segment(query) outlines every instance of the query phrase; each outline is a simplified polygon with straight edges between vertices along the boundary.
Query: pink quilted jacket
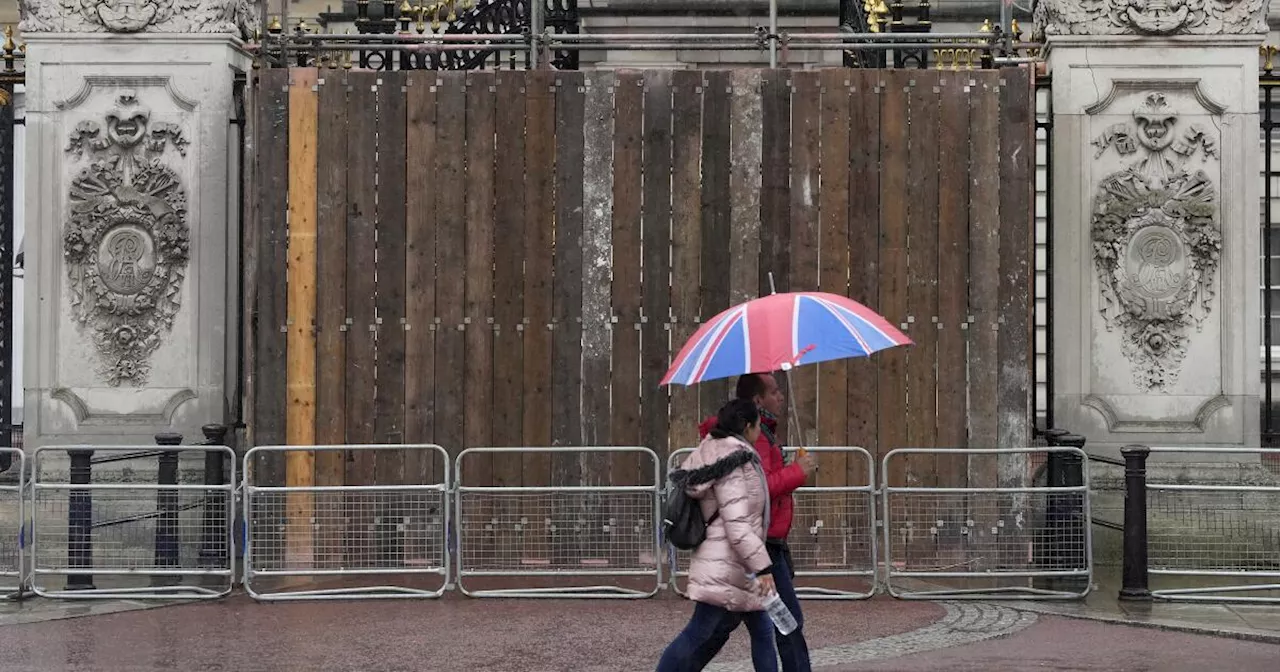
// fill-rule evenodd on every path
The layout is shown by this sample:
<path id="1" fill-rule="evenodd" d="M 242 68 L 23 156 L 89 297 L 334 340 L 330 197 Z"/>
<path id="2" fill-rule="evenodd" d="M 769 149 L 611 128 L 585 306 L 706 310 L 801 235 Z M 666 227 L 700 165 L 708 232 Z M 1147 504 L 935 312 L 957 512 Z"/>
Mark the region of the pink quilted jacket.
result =
<path id="1" fill-rule="evenodd" d="M 697 547 L 691 562 L 688 595 L 692 600 L 717 605 L 735 612 L 763 610 L 760 598 L 750 587 L 747 572 L 758 572 L 771 566 L 764 542 L 767 519 L 768 494 L 758 458 L 750 446 L 736 438 L 716 439 L 708 436 L 681 466 L 686 470 L 711 465 L 737 451 L 751 451 L 754 459 L 716 481 L 690 487 L 687 491 L 690 496 L 700 501 L 704 518 L 709 519 L 719 509 L 719 516 L 708 525 L 705 541 Z"/>

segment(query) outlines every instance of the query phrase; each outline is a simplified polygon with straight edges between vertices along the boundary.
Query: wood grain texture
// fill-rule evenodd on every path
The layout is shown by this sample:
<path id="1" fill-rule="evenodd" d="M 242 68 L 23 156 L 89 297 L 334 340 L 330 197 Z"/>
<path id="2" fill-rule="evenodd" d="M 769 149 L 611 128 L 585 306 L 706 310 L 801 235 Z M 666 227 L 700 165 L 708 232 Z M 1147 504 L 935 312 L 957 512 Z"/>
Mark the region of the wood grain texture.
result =
<path id="1" fill-rule="evenodd" d="M 526 204 L 524 378 L 525 409 L 523 418 L 525 447 L 548 447 L 552 440 L 552 328 L 554 258 L 553 253 L 555 203 L 555 73 L 548 71 L 533 71 L 526 74 Z M 550 484 L 552 477 L 551 452 L 534 452 L 525 456 L 523 478 L 525 486 Z M 545 526 L 538 526 L 537 533 L 525 535 L 524 558 L 547 559 L 551 544 Z M 526 504 L 525 517 L 545 516 L 545 510 L 540 504 Z"/>
<path id="2" fill-rule="evenodd" d="M 970 145 L 969 238 L 972 274 L 969 279 L 969 311 L 968 412 L 969 428 L 968 445 L 973 448 L 990 449 L 997 447 L 998 335 L 999 302 L 998 296 L 1000 257 L 999 138 L 998 71 L 973 73 L 975 83 L 970 96 L 971 141 Z M 994 459 L 970 457 L 968 468 L 968 481 L 971 487 L 996 487 L 997 479 Z"/>
<path id="3" fill-rule="evenodd" d="M 346 314 L 347 124 L 347 80 L 345 72 L 326 71 L 319 85 L 319 98 L 317 204 L 316 387 L 316 444 L 321 445 L 340 445 L 345 443 L 345 318 Z M 322 568 L 334 568 L 342 565 L 341 541 L 343 529 L 340 503 L 331 498 L 322 498 L 317 503 L 316 560 Z M 345 471 L 344 452 L 337 450 L 315 452 L 314 482 L 320 486 L 343 486 Z"/>
<path id="4" fill-rule="evenodd" d="M 435 384 L 435 440 L 454 457 L 464 448 L 465 343 L 464 324 L 464 307 L 466 239 L 465 201 L 466 187 L 464 165 L 466 108 L 465 74 L 460 72 L 441 72 L 437 74 L 434 186 L 436 193 L 436 283 Z"/>
<path id="5" fill-rule="evenodd" d="M 287 347 L 286 376 L 288 391 L 286 419 L 286 443 L 292 446 L 315 445 L 316 347 L 314 330 L 316 303 L 317 151 L 318 104 L 317 69 L 297 68 L 290 71 L 289 102 L 289 220 L 287 243 Z M 313 529 L 307 522 L 313 518 L 314 498 L 308 493 L 290 492 L 286 498 L 287 533 L 286 554 L 291 562 L 308 563 L 312 560 Z M 307 487 L 314 484 L 314 451 L 293 450 L 286 453 L 286 486 Z"/>
<path id="6" fill-rule="evenodd" d="M 729 241 L 730 270 L 730 305 L 737 305 L 759 297 L 761 174 L 762 146 L 763 129 L 762 124 L 761 71 L 753 69 L 739 69 L 731 72 L 730 129 L 730 231 Z"/>
<path id="7" fill-rule="evenodd" d="M 676 355 L 696 330 L 700 299 L 700 266 L 702 235 L 702 183 L 701 166 L 702 128 L 701 117 L 703 100 L 702 73 L 694 71 L 675 71 L 672 83 L 672 284 L 671 288 L 672 330 L 672 354 Z M 701 419 L 698 388 L 676 385 L 671 388 L 670 409 L 670 443 L 673 450 L 698 445 L 697 425 Z"/>
<path id="8" fill-rule="evenodd" d="M 642 441 L 640 419 L 640 320 L 641 294 L 635 290 L 641 287 L 641 251 L 642 161 L 644 84 L 642 74 L 623 70 L 617 74 L 615 105 L 612 242 L 614 252 L 612 296 L 613 316 L 612 405 L 611 435 L 613 445 L 636 446 Z M 612 485 L 635 485 L 639 476 L 639 462 L 635 454 L 615 454 L 612 460 Z"/>
<path id="9" fill-rule="evenodd" d="M 913 447 L 934 448 L 936 443 L 936 349 L 937 333 L 938 207 L 940 80 L 947 73 L 933 70 L 917 73 L 909 95 L 909 135 L 907 221 L 908 236 L 907 303 L 909 334 L 915 344 L 906 349 L 907 363 L 907 444 Z M 912 454 L 908 461 L 908 485 L 936 486 L 936 454 Z"/>
<path id="10" fill-rule="evenodd" d="M 913 197 L 907 192 L 908 148 L 909 136 L 907 122 L 909 81 L 917 74 L 912 71 L 886 71 L 881 73 L 880 102 L 880 153 L 881 163 L 880 186 L 880 249 L 879 312 L 892 324 L 904 326 L 907 318 L 907 202 Z M 906 420 L 906 355 L 904 347 L 878 353 L 879 458 L 889 451 L 906 446 L 907 441 Z M 905 460 L 894 460 L 887 475 L 891 485 L 905 485 Z"/>
<path id="11" fill-rule="evenodd" d="M 880 159 L 880 139 L 879 96 L 875 91 L 881 74 L 875 70 L 859 69 L 851 72 L 850 128 L 849 221 L 849 296 L 876 311 L 879 307 Z M 873 357 L 852 359 L 848 363 L 848 444 L 865 448 L 873 455 L 878 454 L 878 411 L 877 360 Z M 867 471 L 862 459 L 849 459 L 848 470 L 850 484 L 864 484 L 867 480 Z"/>
<path id="12" fill-rule="evenodd" d="M 967 330 L 966 326 L 969 278 L 968 202 L 970 178 L 968 158 L 971 135 L 969 108 L 969 74 L 953 74 L 941 78 L 940 125 L 938 147 L 939 157 L 955 157 L 939 162 L 938 243 L 938 297 L 939 327 L 937 335 L 937 446 L 946 449 L 966 448 L 967 404 L 966 386 Z M 967 485 L 967 461 L 962 454 L 939 454 L 937 461 L 937 484 L 946 487 L 963 487 Z"/>
<path id="13" fill-rule="evenodd" d="M 580 418 L 582 401 L 582 333 L 581 314 L 583 294 L 583 177 L 582 168 L 585 78 L 582 72 L 562 72 L 556 76 L 555 120 L 556 124 L 556 211 L 553 301 L 552 426 L 552 445 L 561 448 L 552 458 L 552 483 L 578 486 L 582 479 L 579 447 L 582 443 Z M 555 534 L 557 562 L 567 564 L 575 563 L 583 544 L 581 535 Z M 579 510 L 581 503 L 567 498 L 557 500 L 556 517 L 560 520 L 571 520 Z"/>
<path id="14" fill-rule="evenodd" d="M 377 166 L 378 170 L 377 197 L 378 216 L 376 246 L 377 291 L 375 303 L 377 307 L 377 377 L 374 426 L 375 442 L 385 444 L 402 444 L 405 436 L 406 289 L 407 255 L 406 137 L 407 127 L 406 72 L 383 73 L 377 94 L 379 128 Z M 403 564 L 406 558 L 405 536 L 397 519 L 406 504 L 399 494 L 382 497 L 377 528 L 379 558 L 388 565 Z M 379 451 L 375 466 L 375 479 L 378 484 L 401 485 L 406 481 L 406 454 L 404 449 L 384 448 Z"/>
<path id="15" fill-rule="evenodd" d="M 765 70 L 761 76 L 761 158 L 759 295 L 764 296 L 772 291 L 787 292 L 790 286 L 790 191 L 791 129 L 791 72 L 787 70 Z M 788 436 L 788 414 L 785 410 L 779 417 L 778 437 L 785 442 Z M 786 373 L 777 374 L 779 385 L 787 389 Z"/>
<path id="16" fill-rule="evenodd" d="M 465 169 L 465 276 L 463 317 L 465 349 L 464 366 L 464 443 L 467 448 L 492 446 L 493 366 L 494 248 L 495 103 L 496 83 L 493 72 L 473 72 L 466 78 Z M 492 485 L 493 460 L 489 454 L 475 456 L 469 463 L 473 485 Z"/>
<path id="17" fill-rule="evenodd" d="M 850 160 L 849 116 L 851 83 L 849 72 L 841 69 L 830 69 L 820 73 L 821 126 L 819 218 L 820 266 L 819 287 L 821 291 L 843 296 L 848 296 L 849 250 L 849 182 Z M 846 446 L 848 425 L 847 360 L 818 363 L 818 441 L 821 446 Z M 843 453 L 823 455 L 823 463 L 817 476 L 817 484 L 825 486 L 845 485 L 847 460 Z"/>
<path id="18" fill-rule="evenodd" d="M 407 81 L 406 160 L 406 230 L 405 439 L 410 444 L 435 443 L 435 427 L 436 246 L 437 208 L 435 188 L 436 97 L 434 72 L 414 71 L 409 73 Z M 406 479 L 412 483 L 431 483 L 444 479 L 444 467 L 435 454 L 410 450 L 406 455 Z"/>
<path id="19" fill-rule="evenodd" d="M 515 447 L 523 445 L 524 373 L 524 273 L 523 264 L 525 252 L 525 113 L 524 72 L 503 71 L 496 74 L 496 150 L 495 185 L 501 185 L 495 190 L 494 267 L 494 312 L 492 441 L 495 446 Z M 515 487 L 522 485 L 522 456 L 515 453 L 494 453 L 492 457 L 493 483 L 498 486 Z M 497 530 L 497 544 L 506 551 L 503 558 L 508 561 L 520 546 L 512 526 L 504 525 Z M 494 514 L 503 520 L 519 518 L 521 502 L 502 497 L 494 502 Z"/>
<path id="20" fill-rule="evenodd" d="M 999 331 L 998 444 L 1001 448 L 1027 447 L 1031 439 L 1032 415 L 1031 411 L 1034 323 L 1033 269 L 1031 261 L 1034 257 L 1034 137 L 1033 82 L 1029 72 L 1019 68 L 1001 69 L 1000 104 L 1000 250 L 999 313 L 1002 320 Z M 1008 468 L 1002 465 L 1002 480 L 1013 482 L 1025 478 L 1025 465 L 1011 459 Z"/>
<path id="21" fill-rule="evenodd" d="M 285 419 L 287 392 L 285 369 L 287 345 L 287 291 L 281 272 L 287 265 L 287 214 L 289 115 L 287 86 L 289 73 L 283 69 L 262 72 L 259 79 L 260 106 L 258 110 L 259 193 L 257 274 L 255 280 L 256 317 L 254 327 L 256 335 L 254 439 L 256 445 L 279 445 L 285 441 Z M 280 454 L 268 454 L 253 466 L 256 485 L 283 485 L 285 478 L 284 459 Z"/>
<path id="22" fill-rule="evenodd" d="M 702 200 L 701 275 L 700 322 L 708 321 L 731 305 L 731 265 L 730 244 L 732 211 L 731 204 L 731 80 L 729 71 L 707 71 L 703 73 Z M 704 415 L 714 414 L 729 398 L 732 392 L 733 379 L 703 382 L 698 385 L 701 409 Z"/>
<path id="23" fill-rule="evenodd" d="M 819 216 L 822 113 L 820 74 L 809 71 L 792 72 L 793 91 L 792 110 L 790 261 L 790 291 L 816 291 L 819 287 L 819 255 L 820 225 Z M 789 374 L 789 395 L 793 396 L 798 416 L 790 419 L 788 442 L 796 446 L 818 444 L 817 419 L 817 368 L 802 366 Z"/>
<path id="24" fill-rule="evenodd" d="M 659 384 L 671 360 L 669 319 L 671 298 L 670 293 L 672 214 L 672 72 L 655 70 L 644 73 L 643 168 L 642 199 L 643 261 L 641 331 L 641 444 L 653 450 L 664 463 L 669 452 L 669 423 L 670 413 L 668 388 Z"/>
<path id="25" fill-rule="evenodd" d="M 496 162 L 495 184 L 502 187 L 495 190 L 494 277 L 495 319 L 493 361 L 493 444 L 499 446 L 520 446 L 523 442 L 523 341 L 525 224 L 524 217 L 525 182 L 525 143 L 524 74 L 513 70 L 496 73 L 496 153 L 503 159 Z M 522 463 L 519 456 L 498 454 L 493 457 L 494 481 L 498 486 L 520 486 Z"/>
<path id="26" fill-rule="evenodd" d="M 348 103 L 355 117 L 348 134 L 348 190 L 347 253 L 346 380 L 346 410 L 347 444 L 369 444 L 374 441 L 376 340 L 375 285 L 374 267 L 376 252 L 375 241 L 377 220 L 376 199 L 376 126 L 368 121 L 376 115 L 377 73 L 352 72 L 347 75 L 349 84 Z M 378 558 L 375 529 L 377 514 L 373 507 L 359 507 L 348 517 L 345 544 L 348 564 L 375 562 Z M 348 451 L 345 478 L 345 485 L 373 485 L 376 479 L 376 453 L 366 450 Z"/>
<path id="27" fill-rule="evenodd" d="M 582 437 L 585 446 L 607 445 L 611 439 L 610 421 L 611 379 L 610 375 L 611 341 L 611 264 L 613 196 L 614 109 L 613 97 L 617 75 L 610 72 L 594 72 L 586 83 L 583 166 L 584 185 L 583 284 L 583 400 Z M 582 459 L 583 483 L 591 485 L 606 485 L 610 479 L 609 462 L 598 454 L 585 454 Z"/>

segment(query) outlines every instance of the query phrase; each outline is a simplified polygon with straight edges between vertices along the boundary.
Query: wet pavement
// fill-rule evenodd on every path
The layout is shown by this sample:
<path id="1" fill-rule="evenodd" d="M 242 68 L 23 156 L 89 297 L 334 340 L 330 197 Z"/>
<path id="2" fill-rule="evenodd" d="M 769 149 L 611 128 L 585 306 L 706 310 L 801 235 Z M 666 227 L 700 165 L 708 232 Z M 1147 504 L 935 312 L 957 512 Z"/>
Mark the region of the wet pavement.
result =
<path id="1" fill-rule="evenodd" d="M 74 603 L 41 599 L 0 609 L 0 632 L 6 647 L 0 671 L 145 671 L 155 670 L 268 671 L 507 671 L 516 672 L 652 670 L 663 647 L 681 629 L 692 607 L 669 593 L 650 600 L 521 600 L 469 599 L 452 593 L 440 601 L 407 600 L 257 604 L 243 595 L 213 602 L 90 615 L 98 611 L 136 606 L 136 602 Z M 804 603 L 815 668 L 837 672 L 860 670 L 945 670 L 949 672 L 1008 670 L 1275 670 L 1280 645 L 1040 615 L 1003 605 L 974 602 L 907 602 L 881 597 L 868 601 Z M 712 668 L 716 672 L 750 670 L 746 632 L 738 632 Z M 20 611 L 29 619 L 57 616 L 61 619 L 28 624 L 11 620 Z"/>

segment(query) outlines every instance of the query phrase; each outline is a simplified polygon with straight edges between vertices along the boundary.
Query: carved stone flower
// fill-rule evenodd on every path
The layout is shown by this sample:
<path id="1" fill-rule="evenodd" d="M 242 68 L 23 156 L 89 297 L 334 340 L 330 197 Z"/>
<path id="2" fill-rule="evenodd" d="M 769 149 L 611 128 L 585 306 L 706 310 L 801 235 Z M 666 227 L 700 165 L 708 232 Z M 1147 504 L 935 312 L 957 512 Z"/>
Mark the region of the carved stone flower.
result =
<path id="1" fill-rule="evenodd" d="M 112 339 L 118 344 L 123 347 L 128 347 L 136 340 L 137 336 L 136 330 L 132 327 L 128 325 L 123 325 L 112 331 Z"/>

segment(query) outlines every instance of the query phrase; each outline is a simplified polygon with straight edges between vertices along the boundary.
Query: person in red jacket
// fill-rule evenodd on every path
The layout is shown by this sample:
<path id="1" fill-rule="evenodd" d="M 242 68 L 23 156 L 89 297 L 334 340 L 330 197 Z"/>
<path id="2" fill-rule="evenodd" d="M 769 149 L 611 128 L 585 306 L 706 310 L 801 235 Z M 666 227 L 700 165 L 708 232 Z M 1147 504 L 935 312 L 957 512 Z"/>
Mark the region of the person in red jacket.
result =
<path id="1" fill-rule="evenodd" d="M 774 376 L 770 374 L 746 374 L 738 378 L 735 394 L 736 398 L 753 401 L 761 412 L 760 433 L 754 444 L 764 470 L 770 502 L 766 547 L 771 560 L 778 594 L 796 619 L 797 628 L 787 636 L 777 633 L 777 644 L 783 672 L 809 672 L 811 668 L 808 648 L 803 633 L 804 621 L 793 583 L 794 571 L 790 550 L 786 540 L 792 526 L 793 512 L 793 492 L 805 484 L 810 476 L 818 470 L 812 453 L 803 455 L 789 465 L 785 463 L 780 441 L 776 437 L 777 417 L 784 409 L 786 400 Z M 704 667 L 727 641 L 732 631 L 717 632 L 704 650 L 707 660 L 701 661 Z M 699 426 L 700 436 L 704 438 L 717 423 L 713 416 Z"/>

